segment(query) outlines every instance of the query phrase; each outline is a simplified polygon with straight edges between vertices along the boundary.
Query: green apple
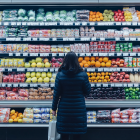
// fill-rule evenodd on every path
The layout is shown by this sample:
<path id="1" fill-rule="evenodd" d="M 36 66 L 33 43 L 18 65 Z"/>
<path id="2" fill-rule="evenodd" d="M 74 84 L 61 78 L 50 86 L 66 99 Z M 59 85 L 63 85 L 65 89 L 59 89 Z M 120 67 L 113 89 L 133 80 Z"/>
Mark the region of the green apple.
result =
<path id="1" fill-rule="evenodd" d="M 31 77 L 30 77 L 26 79 L 26 83 L 31 83 Z"/>
<path id="2" fill-rule="evenodd" d="M 37 78 L 35 77 L 33 77 L 32 80 L 33 83 L 36 83 L 37 82 Z"/>
<path id="3" fill-rule="evenodd" d="M 31 63 L 36 62 L 36 61 L 37 60 L 33 59 L 32 58 Z"/>
<path id="4" fill-rule="evenodd" d="M 31 74 L 29 73 L 31 72 L 26 72 L 26 77 L 29 78 Z"/>
<path id="5" fill-rule="evenodd" d="M 31 67 L 36 67 L 36 63 L 34 61 L 31 65 Z"/>
<path id="6" fill-rule="evenodd" d="M 42 67 L 42 63 L 40 62 L 38 62 L 37 65 L 38 68 L 41 68 Z"/>
<path id="7" fill-rule="evenodd" d="M 36 63 L 41 62 L 42 62 L 42 58 L 38 57 L 37 59 L 36 57 Z"/>
<path id="8" fill-rule="evenodd" d="M 55 79 L 56 79 L 56 73 L 53 73 L 52 77 Z"/>
<path id="9" fill-rule="evenodd" d="M 56 81 L 54 80 L 56 79 L 52 78 L 51 77 L 50 82 L 54 83 Z"/>
<path id="10" fill-rule="evenodd" d="M 37 78 L 40 78 L 41 77 L 41 73 L 39 72 L 37 72 L 36 75 Z"/>
<path id="11" fill-rule="evenodd" d="M 39 83 L 42 83 L 43 79 L 40 77 L 38 80 Z"/>
<path id="12" fill-rule="evenodd" d="M 51 78 L 52 77 L 52 73 L 51 72 L 47 72 L 47 77 Z"/>
<path id="13" fill-rule="evenodd" d="M 50 63 L 48 62 L 46 62 L 45 65 L 45 67 L 50 67 Z"/>
<path id="14" fill-rule="evenodd" d="M 45 78 L 44 79 L 44 83 L 48 83 L 50 79 L 47 77 Z"/>
<path id="15" fill-rule="evenodd" d="M 35 72 L 32 72 L 31 75 L 31 77 L 35 77 Z"/>
<path id="16" fill-rule="evenodd" d="M 29 68 L 30 67 L 30 63 L 28 62 L 26 62 L 25 65 L 26 68 Z"/>
<path id="17" fill-rule="evenodd" d="M 46 78 L 46 72 L 42 72 L 41 76 L 42 78 Z"/>
<path id="18" fill-rule="evenodd" d="M 44 67 L 44 63 L 42 63 L 42 67 Z"/>

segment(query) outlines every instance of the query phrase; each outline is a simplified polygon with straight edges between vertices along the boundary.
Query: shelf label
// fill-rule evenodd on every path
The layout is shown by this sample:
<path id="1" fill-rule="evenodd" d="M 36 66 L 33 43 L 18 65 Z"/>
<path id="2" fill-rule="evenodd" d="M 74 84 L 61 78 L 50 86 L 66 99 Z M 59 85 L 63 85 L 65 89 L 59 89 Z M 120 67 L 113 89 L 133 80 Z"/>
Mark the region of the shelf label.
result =
<path id="1" fill-rule="evenodd" d="M 22 84 L 22 87 L 28 87 L 28 84 Z M 20 85 L 21 85 L 21 84 L 20 83 Z"/>
<path id="2" fill-rule="evenodd" d="M 38 84 L 33 84 L 33 87 L 38 87 Z"/>
<path id="3" fill-rule="evenodd" d="M 73 25 L 73 22 L 64 22 L 64 25 Z"/>
<path id="4" fill-rule="evenodd" d="M 93 56 L 98 56 L 98 53 L 93 53 Z"/>
<path id="5" fill-rule="evenodd" d="M 6 26 L 9 25 L 9 22 L 4 22 L 4 26 L 5 24 Z"/>
<path id="6" fill-rule="evenodd" d="M 122 87 L 124 85 L 120 84 L 117 84 L 116 82 L 115 87 Z"/>
<path id="7" fill-rule="evenodd" d="M 92 37 L 91 39 L 92 41 L 96 41 L 96 37 Z"/>
<path id="8" fill-rule="evenodd" d="M 54 72 L 54 68 L 50 68 L 50 72 Z"/>
<path id="9" fill-rule="evenodd" d="M 26 22 L 22 22 L 22 25 L 26 25 L 27 23 Z"/>
<path id="10" fill-rule="evenodd" d="M 57 53 L 52 53 L 52 56 L 57 56 Z"/>
<path id="11" fill-rule="evenodd" d="M 75 25 L 80 25 L 80 22 L 75 22 Z"/>
<path id="12" fill-rule="evenodd" d="M 18 87 L 18 84 L 13 84 L 13 87 Z"/>
<path id="13" fill-rule="evenodd" d="M 139 68 L 133 68 L 134 71 L 137 72 L 139 71 Z"/>
<path id="14" fill-rule="evenodd" d="M 126 25 L 131 25 L 131 22 L 126 22 Z"/>
<path id="15" fill-rule="evenodd" d="M 58 68 L 55 68 L 55 72 L 58 72 Z"/>
<path id="16" fill-rule="evenodd" d="M 121 25 L 121 22 L 116 22 L 116 25 Z"/>
<path id="17" fill-rule="evenodd" d="M 123 53 L 123 56 L 128 56 L 130 54 L 128 53 Z"/>
<path id="18" fill-rule="evenodd" d="M 134 82 L 134 87 L 139 87 L 139 84 L 135 83 Z"/>
<path id="19" fill-rule="evenodd" d="M 56 85 L 54 84 L 50 84 L 51 87 L 54 87 Z"/>
<path id="20" fill-rule="evenodd" d="M 114 87 L 114 83 L 111 83 L 111 87 Z"/>
<path id="21" fill-rule="evenodd" d="M 114 53 L 109 53 L 109 56 L 114 56 Z"/>
<path id="22" fill-rule="evenodd" d="M 9 56 L 13 56 L 13 53 L 9 53 Z"/>
<path id="23" fill-rule="evenodd" d="M 122 56 L 122 53 L 117 53 L 117 56 Z"/>
<path id="24" fill-rule="evenodd" d="M 49 41 L 51 39 L 47 38 L 44 38 L 44 41 Z"/>
<path id="25" fill-rule="evenodd" d="M 20 56 L 20 53 L 17 53 L 14 55 L 19 56 Z"/>
<path id="26" fill-rule="evenodd" d="M 115 37 L 116 42 L 117 41 L 120 41 L 120 38 L 119 37 Z"/>
<path id="27" fill-rule="evenodd" d="M 27 71 L 34 71 L 34 68 L 27 68 Z"/>
<path id="28" fill-rule="evenodd" d="M 3 88 L 4 87 L 7 85 L 3 83 L 1 84 Z"/>
<path id="29" fill-rule="evenodd" d="M 21 38 L 15 38 L 15 41 L 21 41 Z"/>
<path id="30" fill-rule="evenodd" d="M 97 24 L 100 25 L 104 25 L 106 23 L 102 22 L 98 22 Z"/>
<path id="31" fill-rule="evenodd" d="M 32 38 L 33 41 L 37 41 L 39 39 L 37 38 Z"/>
<path id="32" fill-rule="evenodd" d="M 29 37 L 27 38 L 23 38 L 23 41 L 31 41 L 31 38 Z"/>
<path id="33" fill-rule="evenodd" d="M 128 36 L 126 39 L 125 37 L 125 41 L 129 41 L 129 40 Z"/>
<path id="34" fill-rule="evenodd" d="M 52 41 L 57 41 L 57 38 L 52 38 Z"/>
<path id="35" fill-rule="evenodd" d="M 105 41 L 105 38 L 100 38 L 100 41 Z"/>
<path id="36" fill-rule="evenodd" d="M 23 53 L 23 56 L 28 56 L 28 53 Z"/>
<path id="37" fill-rule="evenodd" d="M 91 84 L 91 87 L 95 87 L 95 84 Z"/>
<path id="38" fill-rule="evenodd" d="M 109 71 L 109 68 L 104 68 L 104 72 L 107 71 Z"/>
<path id="39" fill-rule="evenodd" d="M 88 24 L 92 25 L 95 25 L 95 22 L 91 22 Z"/>
<path id="40" fill-rule="evenodd" d="M 78 55 L 82 56 L 85 56 L 85 53 L 81 53 Z"/>
<path id="41" fill-rule="evenodd" d="M 12 24 L 13 26 L 16 25 L 16 22 L 11 22 L 11 26 Z"/>
<path id="42" fill-rule="evenodd" d="M 127 84 L 125 83 L 124 82 L 123 87 L 127 87 Z"/>
<path id="43" fill-rule="evenodd" d="M 133 87 L 133 84 L 128 83 L 128 87 Z"/>
<path id="44" fill-rule="evenodd" d="M 107 56 L 109 54 L 107 53 L 99 53 L 99 56 Z"/>
<path id="45" fill-rule="evenodd" d="M 81 38 L 81 41 L 90 41 L 90 38 Z"/>
<path id="46" fill-rule="evenodd" d="M 138 41 L 140 41 L 140 38 L 137 38 Z"/>
<path id="47" fill-rule="evenodd" d="M 130 53 L 130 56 L 136 56 L 136 53 Z"/>
<path id="48" fill-rule="evenodd" d="M 84 26 L 87 25 L 87 22 L 82 22 L 82 26 L 83 24 Z"/>
<path id="49" fill-rule="evenodd" d="M 101 84 L 97 83 L 99 84 L 96 84 L 96 87 L 101 87 Z"/>
<path id="50" fill-rule="evenodd" d="M 132 25 L 136 26 L 138 23 L 136 22 L 132 22 Z"/>
<path id="51" fill-rule="evenodd" d="M 30 56 L 38 56 L 38 53 L 30 53 Z"/>
<path id="52" fill-rule="evenodd" d="M 108 87 L 108 84 L 103 84 L 103 87 Z"/>
<path id="53" fill-rule="evenodd" d="M 120 71 L 120 68 L 116 68 L 116 71 Z"/>
<path id="54" fill-rule="evenodd" d="M 7 84 L 7 87 L 12 87 L 12 84 Z"/>
<path id="55" fill-rule="evenodd" d="M 130 41 L 136 41 L 136 38 L 130 38 Z"/>
<path id="56" fill-rule="evenodd" d="M 98 68 L 98 71 L 103 71 L 103 68 Z"/>
<path id="57" fill-rule="evenodd" d="M 64 53 L 59 53 L 59 56 L 64 56 Z"/>
<path id="58" fill-rule="evenodd" d="M 86 56 L 91 56 L 91 53 L 86 53 Z"/>
<path id="59" fill-rule="evenodd" d="M 6 38 L 6 41 L 15 41 L 16 38 Z"/>
<path id="60" fill-rule="evenodd" d="M 69 41 L 75 41 L 75 38 L 68 38 Z"/>
<path id="61" fill-rule="evenodd" d="M 17 22 L 17 25 L 20 26 L 21 24 L 21 22 Z"/>
<path id="62" fill-rule="evenodd" d="M 138 56 L 140 56 L 140 53 L 138 53 Z"/>
<path id="63" fill-rule="evenodd" d="M 40 22 L 40 26 L 44 26 L 45 25 L 44 22 Z"/>
<path id="64" fill-rule="evenodd" d="M 87 68 L 87 72 L 88 70 L 90 73 L 91 69 L 92 68 Z"/>
<path id="65" fill-rule="evenodd" d="M 48 68 L 44 68 L 44 71 L 47 72 L 48 72 Z"/>
<path id="66" fill-rule="evenodd" d="M 25 71 L 25 68 L 17 68 L 17 71 L 21 72 L 22 70 L 22 72 Z"/>
<path id="67" fill-rule="evenodd" d="M 8 72 L 11 72 L 12 70 L 12 68 L 8 68 Z"/>
<path id="68" fill-rule="evenodd" d="M 60 25 L 64 25 L 64 23 L 62 22 L 60 22 Z"/>

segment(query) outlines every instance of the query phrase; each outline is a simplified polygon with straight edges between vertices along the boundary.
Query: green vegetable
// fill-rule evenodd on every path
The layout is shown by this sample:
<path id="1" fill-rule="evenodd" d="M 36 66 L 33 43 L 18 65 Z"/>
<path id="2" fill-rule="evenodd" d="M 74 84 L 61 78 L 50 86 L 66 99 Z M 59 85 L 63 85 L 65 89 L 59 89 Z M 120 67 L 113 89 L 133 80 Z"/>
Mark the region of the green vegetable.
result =
<path id="1" fill-rule="evenodd" d="M 25 16 L 26 12 L 24 9 L 19 9 L 18 11 L 18 15 L 21 16 Z"/>

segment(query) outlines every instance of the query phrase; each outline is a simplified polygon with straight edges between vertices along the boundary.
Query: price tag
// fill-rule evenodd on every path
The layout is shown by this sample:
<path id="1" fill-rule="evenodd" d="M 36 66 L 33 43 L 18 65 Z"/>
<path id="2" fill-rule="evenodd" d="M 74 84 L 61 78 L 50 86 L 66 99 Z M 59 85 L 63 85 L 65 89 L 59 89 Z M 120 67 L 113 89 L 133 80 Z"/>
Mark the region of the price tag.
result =
<path id="1" fill-rule="evenodd" d="M 73 25 L 73 22 L 64 22 L 64 25 Z"/>
<path id="2" fill-rule="evenodd" d="M 50 68 L 50 72 L 54 72 L 54 68 Z"/>
<path id="3" fill-rule="evenodd" d="M 103 84 L 103 87 L 108 87 L 108 84 Z"/>
<path id="4" fill-rule="evenodd" d="M 34 71 L 34 68 L 27 68 L 27 71 Z"/>
<path id="5" fill-rule="evenodd" d="M 28 56 L 28 53 L 23 53 L 23 56 Z"/>
<path id="6" fill-rule="evenodd" d="M 91 39 L 92 41 L 96 41 L 96 37 L 92 37 Z"/>
<path id="7" fill-rule="evenodd" d="M 30 53 L 30 56 L 38 56 L 38 53 Z"/>
<path id="8" fill-rule="evenodd" d="M 6 41 L 15 41 L 16 38 L 6 38 Z"/>
<path id="9" fill-rule="evenodd" d="M 40 68 L 35 68 L 35 71 L 38 72 Z"/>
<path id="10" fill-rule="evenodd" d="M 105 38 L 100 38 L 100 41 L 105 41 Z"/>
<path id="11" fill-rule="evenodd" d="M 91 22 L 88 24 L 92 25 L 95 25 L 95 22 Z"/>
<path id="12" fill-rule="evenodd" d="M 44 41 L 44 38 L 39 38 L 40 41 Z"/>
<path id="13" fill-rule="evenodd" d="M 9 56 L 13 56 L 13 53 L 9 53 Z"/>
<path id="14" fill-rule="evenodd" d="M 17 71 L 21 72 L 22 70 L 22 72 L 25 71 L 25 68 L 17 68 Z"/>
<path id="15" fill-rule="evenodd" d="M 34 84 L 30 84 L 30 87 L 34 87 Z"/>
<path id="16" fill-rule="evenodd" d="M 116 25 L 121 25 L 121 22 L 116 22 Z"/>
<path id="17" fill-rule="evenodd" d="M 12 84 L 7 84 L 7 87 L 12 87 Z"/>
<path id="18" fill-rule="evenodd" d="M 20 56 L 20 53 L 16 53 L 16 56 Z"/>
<path id="19" fill-rule="evenodd" d="M 48 70 L 48 68 L 44 68 L 44 71 L 47 72 Z"/>
<path id="20" fill-rule="evenodd" d="M 38 87 L 38 84 L 33 84 L 34 87 Z"/>
<path id="21" fill-rule="evenodd" d="M 134 82 L 134 87 L 139 87 L 139 84 L 135 83 Z"/>
<path id="22" fill-rule="evenodd" d="M 131 22 L 126 22 L 127 25 L 131 25 Z"/>
<path id="23" fill-rule="evenodd" d="M 100 25 L 104 25 L 106 23 L 102 22 L 98 22 L 97 24 Z"/>
<path id="24" fill-rule="evenodd" d="M 91 56 L 91 53 L 86 53 L 86 56 Z"/>
<path id="25" fill-rule="evenodd" d="M 68 38 L 69 41 L 75 41 L 75 38 Z"/>
<path id="26" fill-rule="evenodd" d="M 87 68 L 87 72 L 88 70 L 90 73 L 91 69 L 92 68 Z"/>
<path id="27" fill-rule="evenodd" d="M 118 37 L 115 38 L 116 41 L 120 41 L 120 38 Z"/>
<path id="28" fill-rule="evenodd" d="M 16 25 L 16 22 L 11 22 L 12 27 L 13 26 Z"/>
<path id="29" fill-rule="evenodd" d="M 127 68 L 122 68 L 122 71 L 127 71 Z"/>
<path id="30" fill-rule="evenodd" d="M 87 22 L 82 22 L 82 26 L 83 24 L 84 26 L 87 25 Z"/>
<path id="31" fill-rule="evenodd" d="M 98 71 L 103 71 L 103 68 L 98 68 Z"/>
<path id="32" fill-rule="evenodd" d="M 98 53 L 93 53 L 93 56 L 98 56 Z"/>
<path id="33" fill-rule="evenodd" d="M 26 22 L 22 22 L 22 25 L 26 25 L 27 23 Z"/>
<path id="34" fill-rule="evenodd" d="M 59 53 L 59 56 L 64 56 L 64 53 Z"/>
<path id="35" fill-rule="evenodd" d="M 57 38 L 52 38 L 52 41 L 57 41 Z"/>
<path id="36" fill-rule="evenodd" d="M 5 87 L 7 85 L 3 83 L 2 82 L 2 87 Z"/>
<path id="37" fill-rule="evenodd" d="M 64 25 L 64 23 L 62 22 L 60 22 L 60 25 Z"/>
<path id="38" fill-rule="evenodd" d="M 29 38 L 23 38 L 23 41 L 31 41 L 31 40 L 30 36 Z"/>
<path id="39" fill-rule="evenodd" d="M 104 68 L 104 72 L 107 71 L 109 71 L 109 68 Z"/>
<path id="40" fill-rule="evenodd" d="M 57 56 L 57 54 L 56 53 L 52 53 L 52 56 Z"/>
<path id="41" fill-rule="evenodd" d="M 96 87 L 101 87 L 101 84 L 97 83 L 99 84 L 96 84 Z"/>
<path id="42" fill-rule="evenodd" d="M 12 68 L 8 68 L 8 72 L 11 72 L 12 70 Z"/>
<path id="43" fill-rule="evenodd" d="M 80 22 L 75 22 L 75 26 L 76 24 L 77 26 L 80 25 Z"/>
<path id="44" fill-rule="evenodd" d="M 56 86 L 54 84 L 50 84 L 51 88 L 52 87 Z"/>
<path id="45" fill-rule="evenodd" d="M 127 87 L 127 84 L 125 83 L 124 82 L 123 87 Z"/>
<path id="46" fill-rule="evenodd" d="M 95 72 L 95 68 L 91 68 L 91 70 L 90 68 L 91 72 Z"/>
<path id="47" fill-rule="evenodd" d="M 91 84 L 91 87 L 95 87 L 95 84 Z"/>
<path id="48" fill-rule="evenodd" d="M 122 87 L 122 84 L 117 84 L 116 82 L 115 87 Z"/>
<path id="49" fill-rule="evenodd" d="M 22 87 L 28 87 L 28 84 L 22 84 Z M 20 85 L 21 85 L 21 84 L 20 83 Z"/>
<path id="50" fill-rule="evenodd" d="M 85 53 L 80 53 L 80 56 L 85 56 Z"/>
<path id="51" fill-rule="evenodd" d="M 138 53 L 138 56 L 140 56 L 140 53 Z"/>
<path id="52" fill-rule="evenodd" d="M 58 68 L 55 68 L 55 72 L 58 72 Z"/>
<path id="53" fill-rule="evenodd" d="M 45 84 L 40 84 L 39 83 L 40 87 L 43 87 L 47 85 Z"/>
<path id="54" fill-rule="evenodd" d="M 0 72 L 5 71 L 5 68 L 0 68 Z"/>
<path id="55" fill-rule="evenodd" d="M 39 72 L 43 72 L 45 70 L 43 68 L 39 68 L 38 70 Z"/>
<path id="56" fill-rule="evenodd" d="M 101 53 L 101 56 L 108 56 L 108 53 Z M 100 55 L 100 54 L 99 53 L 99 55 Z"/>
<path id="57" fill-rule="evenodd" d="M 15 38 L 15 41 L 21 41 L 21 38 Z"/>
<path id="58" fill-rule="evenodd" d="M 136 56 L 136 53 L 130 53 L 130 56 Z"/>
<path id="59" fill-rule="evenodd" d="M 138 25 L 140 25 L 140 22 L 138 22 Z"/>
<path id="60" fill-rule="evenodd" d="M 40 26 L 44 26 L 45 25 L 44 22 L 40 22 Z"/>
<path id="61" fill-rule="evenodd" d="M 90 38 L 81 38 L 81 41 L 90 41 Z"/>
<path id="62" fill-rule="evenodd" d="M 4 26 L 5 24 L 6 26 L 9 25 L 9 22 L 4 22 Z"/>
<path id="63" fill-rule="evenodd" d="M 125 41 L 129 41 L 129 40 L 128 36 L 126 39 L 125 37 Z"/>
<path id="64" fill-rule="evenodd" d="M 32 38 L 33 41 L 37 41 L 39 39 L 37 38 Z"/>
<path id="65" fill-rule="evenodd" d="M 136 38 L 130 38 L 130 41 L 136 41 Z"/>
<path id="66" fill-rule="evenodd" d="M 21 22 L 17 22 L 17 25 L 20 26 L 21 24 Z"/>
<path id="67" fill-rule="evenodd" d="M 120 68 L 116 68 L 116 71 L 120 71 Z"/>
<path id="68" fill-rule="evenodd" d="M 133 70 L 133 68 L 129 68 L 128 71 L 132 72 Z"/>
<path id="69" fill-rule="evenodd" d="M 111 87 L 114 87 L 115 86 L 114 83 L 111 83 Z"/>
<path id="70" fill-rule="evenodd" d="M 130 54 L 128 53 L 123 53 L 123 56 L 128 56 Z"/>
<path id="71" fill-rule="evenodd" d="M 45 56 L 45 53 L 40 53 L 40 56 Z"/>
<path id="72" fill-rule="evenodd" d="M 51 39 L 47 38 L 44 38 L 44 41 L 49 41 Z"/>
<path id="73" fill-rule="evenodd" d="M 117 53 L 117 56 L 122 56 L 122 53 Z"/>
<path id="74" fill-rule="evenodd" d="M 18 87 L 18 84 L 13 84 L 13 87 Z"/>
<path id="75" fill-rule="evenodd" d="M 48 25 L 57 25 L 57 22 L 48 22 Z"/>
<path id="76" fill-rule="evenodd" d="M 138 72 L 139 70 L 139 68 L 133 68 L 135 72 Z"/>
<path id="77" fill-rule="evenodd" d="M 136 26 L 138 23 L 136 22 L 132 22 L 132 25 Z"/>
<path id="78" fill-rule="evenodd" d="M 109 56 L 114 56 L 114 53 L 109 53 Z"/>
<path id="79" fill-rule="evenodd" d="M 128 87 L 133 87 L 133 84 L 128 83 Z"/>

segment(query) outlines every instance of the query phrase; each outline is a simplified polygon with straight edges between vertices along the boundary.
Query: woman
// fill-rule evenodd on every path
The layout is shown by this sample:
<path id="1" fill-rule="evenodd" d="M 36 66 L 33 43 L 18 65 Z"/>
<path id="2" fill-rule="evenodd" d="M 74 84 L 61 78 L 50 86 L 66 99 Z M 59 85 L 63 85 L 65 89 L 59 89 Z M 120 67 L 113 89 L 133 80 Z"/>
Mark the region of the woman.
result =
<path id="1" fill-rule="evenodd" d="M 57 132 L 61 134 L 61 139 L 64 140 L 69 140 L 69 135 L 73 135 L 73 139 L 76 140 L 80 140 L 80 134 L 85 134 L 87 130 L 87 119 L 85 101 L 84 95 L 89 94 L 90 92 L 91 86 L 88 80 L 88 76 L 87 75 L 80 66 L 76 54 L 73 52 L 68 52 L 62 64 L 56 77 L 54 93 L 52 106 L 53 114 L 56 115 L 56 111 L 58 106 L 57 121 Z"/>

